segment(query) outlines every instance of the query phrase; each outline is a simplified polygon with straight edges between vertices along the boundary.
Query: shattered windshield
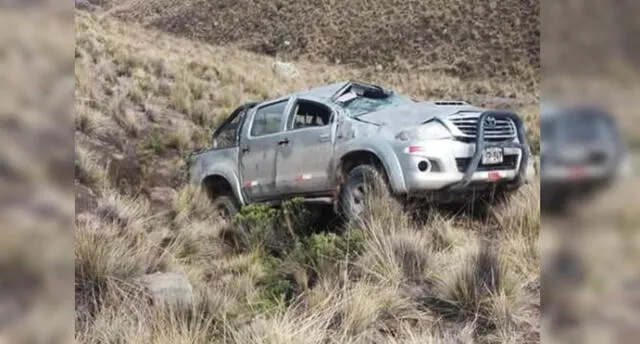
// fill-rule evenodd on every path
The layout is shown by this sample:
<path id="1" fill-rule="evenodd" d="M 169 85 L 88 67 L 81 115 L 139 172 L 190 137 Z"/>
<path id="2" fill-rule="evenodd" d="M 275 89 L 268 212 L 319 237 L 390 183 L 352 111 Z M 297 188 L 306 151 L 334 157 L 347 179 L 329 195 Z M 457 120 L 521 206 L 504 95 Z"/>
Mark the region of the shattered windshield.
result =
<path id="1" fill-rule="evenodd" d="M 357 116 L 378 110 L 384 107 L 391 106 L 398 106 L 413 103 L 413 101 L 407 97 L 395 94 L 385 98 L 373 98 L 362 96 L 349 92 L 339 98 L 337 101 L 342 107 L 350 111 L 353 116 Z"/>

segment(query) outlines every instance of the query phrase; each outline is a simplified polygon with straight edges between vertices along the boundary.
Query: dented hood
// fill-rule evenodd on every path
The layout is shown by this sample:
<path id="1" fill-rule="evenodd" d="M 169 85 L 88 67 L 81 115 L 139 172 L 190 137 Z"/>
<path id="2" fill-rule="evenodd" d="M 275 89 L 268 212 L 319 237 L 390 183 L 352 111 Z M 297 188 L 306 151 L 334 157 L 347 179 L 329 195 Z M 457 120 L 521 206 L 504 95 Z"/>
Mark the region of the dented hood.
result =
<path id="1" fill-rule="evenodd" d="M 476 112 L 480 113 L 484 110 L 469 104 L 463 105 L 443 105 L 430 102 L 421 102 L 417 103 L 407 104 L 396 106 L 388 106 L 378 110 L 356 116 L 359 119 L 368 122 L 393 128 L 402 128 L 419 125 L 435 117 L 446 117 L 462 111 L 467 112 Z"/>

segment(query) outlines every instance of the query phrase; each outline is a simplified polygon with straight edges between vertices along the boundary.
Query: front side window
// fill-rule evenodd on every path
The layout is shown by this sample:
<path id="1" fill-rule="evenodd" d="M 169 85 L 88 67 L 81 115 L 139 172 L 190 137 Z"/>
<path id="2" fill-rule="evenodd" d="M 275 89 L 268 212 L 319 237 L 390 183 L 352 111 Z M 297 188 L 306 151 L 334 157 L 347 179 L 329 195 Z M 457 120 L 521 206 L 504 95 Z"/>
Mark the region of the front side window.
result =
<path id="1" fill-rule="evenodd" d="M 256 137 L 276 133 L 280 131 L 283 114 L 287 104 L 288 100 L 283 100 L 283 101 L 265 106 L 258 109 L 254 117 L 250 135 Z"/>
<path id="2" fill-rule="evenodd" d="M 299 129 L 303 128 L 325 126 L 330 124 L 332 112 L 329 108 L 321 104 L 309 101 L 298 101 L 294 109 L 293 115 L 288 126 L 289 129 Z"/>

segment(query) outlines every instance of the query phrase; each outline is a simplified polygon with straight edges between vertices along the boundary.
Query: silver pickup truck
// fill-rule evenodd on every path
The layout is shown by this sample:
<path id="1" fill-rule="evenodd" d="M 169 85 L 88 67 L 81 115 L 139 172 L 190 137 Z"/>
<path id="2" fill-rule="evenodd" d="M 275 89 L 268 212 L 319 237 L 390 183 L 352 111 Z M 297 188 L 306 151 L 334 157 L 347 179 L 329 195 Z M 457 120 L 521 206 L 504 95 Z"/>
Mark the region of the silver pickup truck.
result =
<path id="1" fill-rule="evenodd" d="M 258 103 L 248 103 L 238 107 L 213 133 L 213 145 L 210 149 L 196 153 L 190 159 L 190 182 L 204 188 L 213 202 L 215 209 L 231 216 L 244 205 L 255 203 L 278 203 L 294 197 L 302 197 L 305 201 L 332 204 L 335 210 L 351 219 L 363 210 L 363 202 L 368 192 L 382 192 L 396 200 L 444 203 L 480 200 L 489 195 L 508 194 L 517 189 L 535 175 L 523 122 L 515 113 L 504 111 L 487 111 L 461 101 L 416 102 L 385 87 L 361 82 L 347 81 L 323 86 Z"/>

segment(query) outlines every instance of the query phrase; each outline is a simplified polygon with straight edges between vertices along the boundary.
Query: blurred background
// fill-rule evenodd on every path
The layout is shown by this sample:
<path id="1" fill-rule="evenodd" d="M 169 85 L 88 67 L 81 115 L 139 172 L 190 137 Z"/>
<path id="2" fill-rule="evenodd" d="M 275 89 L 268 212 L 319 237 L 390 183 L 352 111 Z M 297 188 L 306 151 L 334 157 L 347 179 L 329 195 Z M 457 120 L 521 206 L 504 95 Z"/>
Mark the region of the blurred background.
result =
<path id="1" fill-rule="evenodd" d="M 541 11 L 541 64 L 543 69 L 541 91 L 541 219 L 543 343 L 637 343 L 640 333 L 640 269 L 638 265 L 640 248 L 640 184 L 637 171 L 640 166 L 640 115 L 638 108 L 640 97 L 640 46 L 638 42 L 640 3 L 636 1 L 611 1 L 580 0 L 576 1 L 543 1 Z"/>
<path id="2" fill-rule="evenodd" d="M 0 1 L 0 224 L 2 231 L 0 242 L 0 343 L 70 343 L 73 339 L 73 226 L 74 207 L 73 180 L 73 117 L 74 67 L 73 61 L 74 41 L 74 17 L 71 2 L 35 1 Z"/>

